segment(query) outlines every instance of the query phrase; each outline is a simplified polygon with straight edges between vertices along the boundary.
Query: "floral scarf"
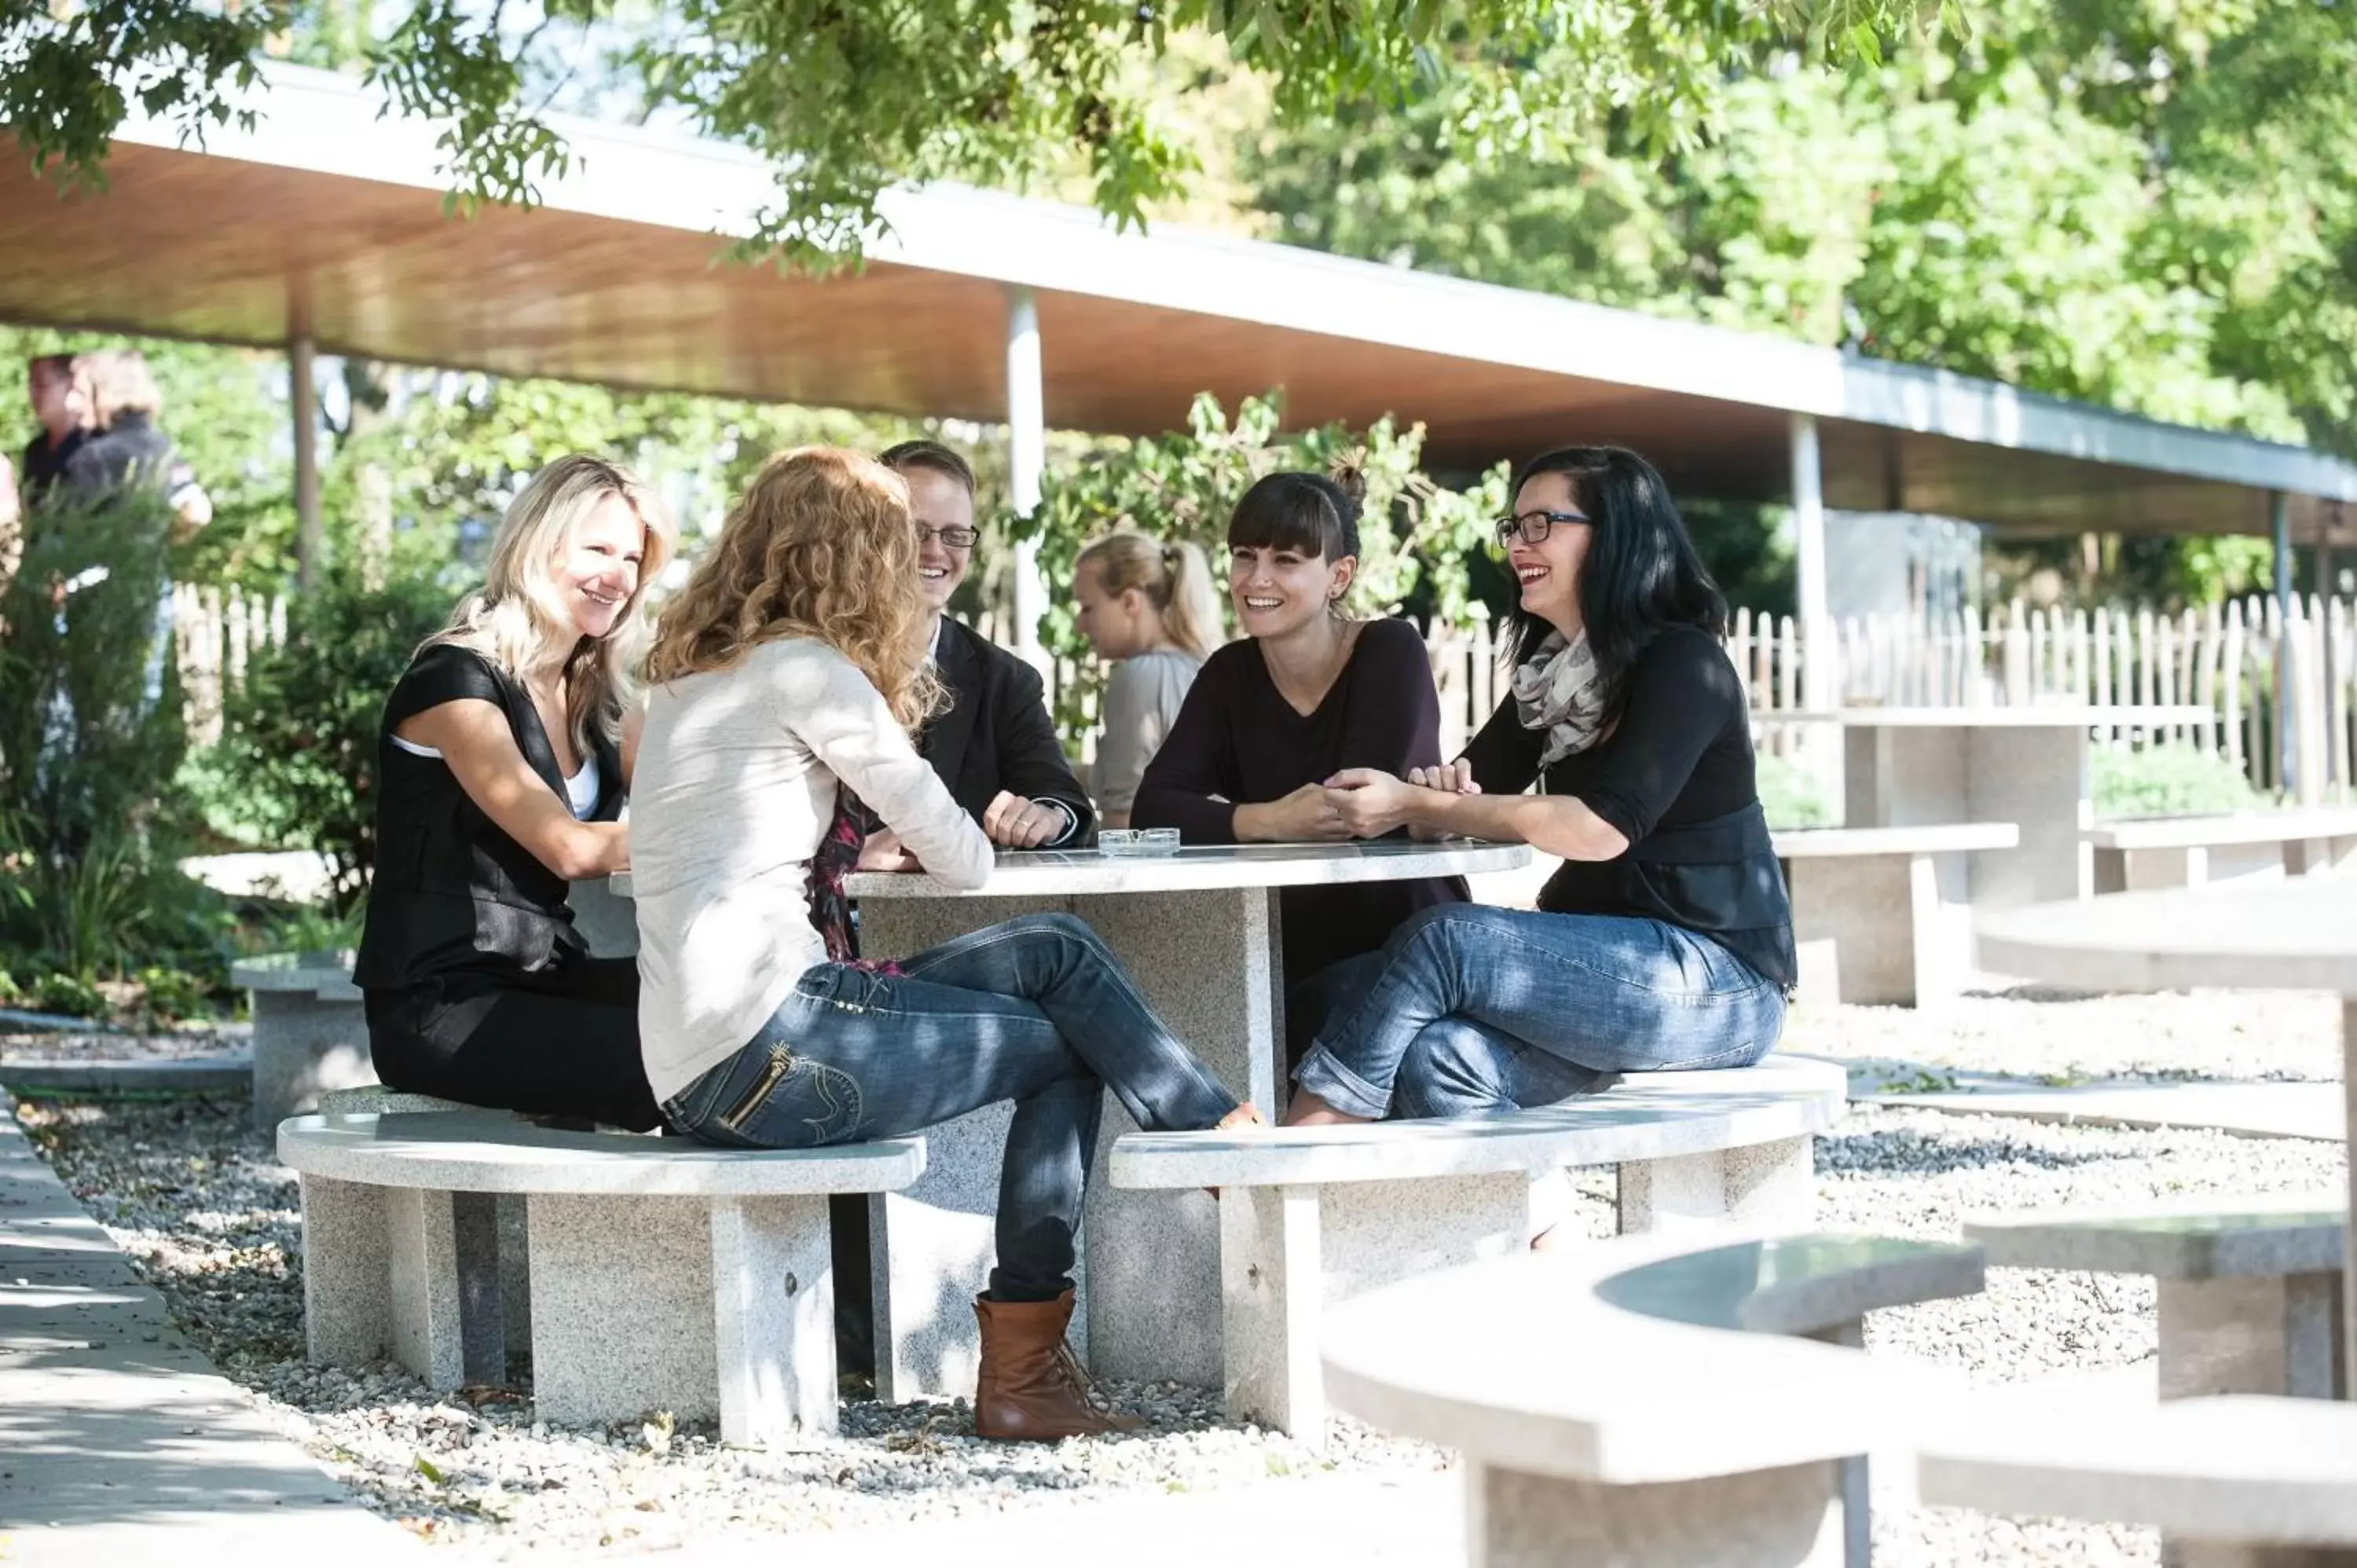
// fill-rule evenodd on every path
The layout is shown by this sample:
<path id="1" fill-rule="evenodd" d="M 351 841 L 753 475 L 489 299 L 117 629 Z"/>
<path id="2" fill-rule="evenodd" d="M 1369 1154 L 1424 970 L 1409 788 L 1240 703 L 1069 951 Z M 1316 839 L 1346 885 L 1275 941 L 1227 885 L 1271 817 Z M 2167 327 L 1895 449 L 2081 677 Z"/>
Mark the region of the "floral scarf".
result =
<path id="1" fill-rule="evenodd" d="M 1510 682 L 1521 722 L 1526 729 L 1544 732 L 1547 739 L 1538 766 L 1542 773 L 1565 757 L 1589 748 L 1599 736 L 1603 717 L 1601 672 L 1584 633 L 1567 643 L 1559 631 L 1546 637 L 1531 658 L 1516 669 Z"/>
<path id="2" fill-rule="evenodd" d="M 806 893 L 812 921 L 823 940 L 828 961 L 897 976 L 902 972 L 893 962 L 861 960 L 849 897 L 845 891 L 845 881 L 856 865 L 866 840 L 881 823 L 851 789 L 839 784 L 834 816 L 808 864 Z"/>

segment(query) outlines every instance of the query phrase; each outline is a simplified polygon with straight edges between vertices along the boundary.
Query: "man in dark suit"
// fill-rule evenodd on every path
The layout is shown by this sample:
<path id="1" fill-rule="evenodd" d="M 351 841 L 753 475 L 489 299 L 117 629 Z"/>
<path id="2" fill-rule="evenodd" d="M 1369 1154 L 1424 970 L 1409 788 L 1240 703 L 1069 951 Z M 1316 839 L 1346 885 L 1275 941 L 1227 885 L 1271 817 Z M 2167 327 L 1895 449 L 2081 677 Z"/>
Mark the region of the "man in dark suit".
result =
<path id="1" fill-rule="evenodd" d="M 1074 847 L 1093 840 L 1095 810 L 1066 762 L 1045 705 L 1042 681 L 1030 666 L 946 615 L 946 606 L 970 568 L 978 533 L 974 522 L 975 476 L 963 456 L 936 442 L 912 441 L 891 447 L 878 459 L 904 477 L 920 536 L 920 590 L 933 618 L 929 635 L 937 674 L 952 694 L 952 706 L 930 723 L 920 738 L 920 750 L 962 806 L 975 818 L 995 844 L 1014 849 Z M 866 1197 L 840 1194 L 830 1202 L 836 1287 L 838 1365 L 845 1373 L 872 1375 L 875 1364 L 869 1215 Z M 910 862 L 892 833 L 883 830 L 869 835 L 859 864 L 869 869 L 900 869 Z"/>
<path id="2" fill-rule="evenodd" d="M 920 542 L 920 568 L 922 595 L 932 614 L 931 647 L 937 674 L 952 695 L 952 706 L 928 725 L 919 748 L 958 800 L 999 846 L 1019 849 L 1079 846 L 1094 837 L 1094 809 L 1067 764 L 1045 704 L 1042 680 L 1030 666 L 946 615 L 948 602 L 970 570 L 975 541 L 974 471 L 961 456 L 936 442 L 913 441 L 894 446 L 880 456 L 906 480 Z"/>

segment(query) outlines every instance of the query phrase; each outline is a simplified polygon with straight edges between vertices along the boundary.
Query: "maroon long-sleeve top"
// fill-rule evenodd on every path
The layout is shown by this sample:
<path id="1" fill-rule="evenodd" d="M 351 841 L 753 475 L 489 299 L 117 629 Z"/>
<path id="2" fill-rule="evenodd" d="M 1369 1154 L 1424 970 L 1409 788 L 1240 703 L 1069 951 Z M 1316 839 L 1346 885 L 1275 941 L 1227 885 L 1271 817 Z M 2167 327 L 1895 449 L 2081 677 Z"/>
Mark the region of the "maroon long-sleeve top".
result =
<path id="1" fill-rule="evenodd" d="M 1244 639 L 1218 650 L 1203 665 L 1167 738 L 1143 776 L 1132 811 L 1133 826 L 1178 828 L 1187 844 L 1233 844 L 1236 805 L 1270 802 L 1348 768 L 1366 767 L 1398 775 L 1439 762 L 1438 701 L 1423 638 L 1409 622 L 1387 619 L 1364 623 L 1341 672 L 1315 711 L 1302 715 L 1277 691 L 1258 641 Z M 1461 879 L 1447 878 L 1287 888 L 1280 894 L 1286 980 L 1290 985 L 1342 959 L 1379 949 L 1397 926 L 1418 908 L 1469 897 Z"/>

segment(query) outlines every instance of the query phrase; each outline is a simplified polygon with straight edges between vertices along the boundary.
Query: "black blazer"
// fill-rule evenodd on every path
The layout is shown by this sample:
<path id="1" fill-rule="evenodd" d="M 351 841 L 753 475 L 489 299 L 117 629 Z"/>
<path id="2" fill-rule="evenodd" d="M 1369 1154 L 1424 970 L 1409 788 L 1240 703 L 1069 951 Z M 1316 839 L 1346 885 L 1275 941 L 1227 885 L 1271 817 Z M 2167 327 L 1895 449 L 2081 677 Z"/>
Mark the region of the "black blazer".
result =
<path id="1" fill-rule="evenodd" d="M 993 799 L 1002 790 L 1029 799 L 1059 800 L 1075 813 L 1077 830 L 1056 847 L 1074 847 L 1092 842 L 1096 827 L 1094 809 L 1066 761 L 1046 707 L 1041 679 L 1031 667 L 957 621 L 943 617 L 936 660 L 936 672 L 952 695 L 952 705 L 924 728 L 919 748 L 963 808 L 979 822 Z"/>

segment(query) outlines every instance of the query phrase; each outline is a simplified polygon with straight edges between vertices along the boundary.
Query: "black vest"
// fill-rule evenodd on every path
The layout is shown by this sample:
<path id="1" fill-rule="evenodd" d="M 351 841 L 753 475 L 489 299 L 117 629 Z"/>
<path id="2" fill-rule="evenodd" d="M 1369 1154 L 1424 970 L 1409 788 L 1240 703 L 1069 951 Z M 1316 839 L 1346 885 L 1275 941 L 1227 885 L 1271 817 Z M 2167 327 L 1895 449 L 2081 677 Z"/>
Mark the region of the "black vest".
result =
<path id="1" fill-rule="evenodd" d="M 500 705 L 527 762 L 562 801 L 565 782 L 530 698 L 521 684 L 474 653 L 445 645 L 422 651 L 388 703 L 379 736 L 376 862 L 354 979 L 364 989 L 399 990 L 451 972 L 539 972 L 587 955 L 567 901 L 570 885 L 499 828 L 464 791 L 444 760 L 406 753 L 393 743 L 393 729 L 414 714 L 455 698 L 479 697 Z M 601 789 L 588 821 L 615 821 L 624 800 L 619 756 L 601 735 L 594 742 Z"/>

